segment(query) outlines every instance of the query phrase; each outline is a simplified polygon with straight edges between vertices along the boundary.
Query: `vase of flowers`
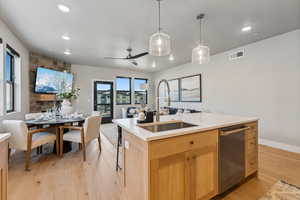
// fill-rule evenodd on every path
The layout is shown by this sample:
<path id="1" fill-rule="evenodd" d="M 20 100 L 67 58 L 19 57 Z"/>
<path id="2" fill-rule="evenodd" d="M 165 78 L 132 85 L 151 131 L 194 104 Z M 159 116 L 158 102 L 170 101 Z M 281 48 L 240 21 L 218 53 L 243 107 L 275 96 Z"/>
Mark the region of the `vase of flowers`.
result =
<path id="1" fill-rule="evenodd" d="M 78 98 L 80 90 L 81 89 L 77 88 L 72 90 L 68 92 L 62 92 L 57 95 L 58 99 L 62 100 L 61 107 L 61 114 L 63 115 L 67 115 L 72 113 L 74 109 L 73 110 L 72 104 L 72 100 L 74 100 Z"/>

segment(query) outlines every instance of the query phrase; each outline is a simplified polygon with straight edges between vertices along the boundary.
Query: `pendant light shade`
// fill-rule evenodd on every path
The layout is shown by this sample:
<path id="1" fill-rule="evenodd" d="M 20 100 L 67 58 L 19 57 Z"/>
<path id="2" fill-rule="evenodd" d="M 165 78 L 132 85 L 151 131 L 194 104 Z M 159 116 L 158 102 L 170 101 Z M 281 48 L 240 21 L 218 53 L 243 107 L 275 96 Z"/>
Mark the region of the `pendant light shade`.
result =
<path id="1" fill-rule="evenodd" d="M 202 39 L 202 31 L 201 27 L 202 23 L 202 19 L 204 18 L 204 14 L 201 14 L 197 16 L 198 21 L 199 19 L 200 25 L 200 42 L 198 46 L 193 49 L 192 54 L 192 63 L 195 64 L 204 64 L 209 62 L 210 60 L 210 51 L 209 47 L 204 45 Z"/>
<path id="2" fill-rule="evenodd" d="M 210 60 L 210 51 L 209 47 L 199 44 L 198 46 L 193 49 L 192 54 L 192 63 L 195 64 L 204 64 L 209 62 Z"/>
<path id="3" fill-rule="evenodd" d="M 162 32 L 158 32 L 154 34 L 150 37 L 149 46 L 149 51 L 150 55 L 155 56 L 166 56 L 170 54 L 171 52 L 171 47 L 170 36 Z"/>
<path id="4" fill-rule="evenodd" d="M 160 19 L 160 4 L 161 0 L 157 0 L 158 2 L 158 12 L 159 14 L 158 19 L 158 23 L 159 27 L 158 28 L 158 32 L 154 33 L 150 38 L 149 43 L 149 54 L 153 56 L 166 56 L 170 54 L 171 52 L 171 39 L 169 35 L 165 33 L 161 32 Z"/>

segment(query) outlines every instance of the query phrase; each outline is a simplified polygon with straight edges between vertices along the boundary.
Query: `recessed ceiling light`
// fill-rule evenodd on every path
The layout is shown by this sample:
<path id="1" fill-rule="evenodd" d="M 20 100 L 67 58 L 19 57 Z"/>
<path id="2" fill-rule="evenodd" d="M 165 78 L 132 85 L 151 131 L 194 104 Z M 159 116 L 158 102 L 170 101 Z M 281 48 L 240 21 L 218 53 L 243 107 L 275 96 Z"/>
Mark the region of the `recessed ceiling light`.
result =
<path id="1" fill-rule="evenodd" d="M 175 60 L 174 59 L 174 58 L 173 54 L 170 54 L 169 59 L 171 61 Z"/>
<path id="2" fill-rule="evenodd" d="M 154 62 L 153 61 L 152 68 L 156 68 L 156 63 Z"/>
<path id="3" fill-rule="evenodd" d="M 252 27 L 250 26 L 245 26 L 247 27 L 243 27 L 242 30 L 243 32 L 247 32 L 252 30 Z"/>
<path id="4" fill-rule="evenodd" d="M 59 10 L 65 13 L 66 13 L 70 12 L 70 8 L 64 5 L 60 4 L 57 6 Z"/>
<path id="5" fill-rule="evenodd" d="M 62 39 L 66 40 L 70 40 L 71 39 L 68 35 L 64 35 L 63 34 Z"/>
<path id="6" fill-rule="evenodd" d="M 66 55 L 71 55 L 71 54 L 70 50 L 67 50 L 63 53 Z"/>

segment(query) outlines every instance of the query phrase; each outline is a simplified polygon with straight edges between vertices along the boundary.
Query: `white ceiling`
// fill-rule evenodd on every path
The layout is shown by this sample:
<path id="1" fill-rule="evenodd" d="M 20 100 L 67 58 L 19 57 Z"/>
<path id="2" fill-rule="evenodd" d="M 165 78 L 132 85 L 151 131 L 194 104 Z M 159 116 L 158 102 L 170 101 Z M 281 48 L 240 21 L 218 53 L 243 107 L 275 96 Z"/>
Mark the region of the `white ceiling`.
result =
<path id="1" fill-rule="evenodd" d="M 127 56 L 126 49 L 129 45 L 133 47 L 133 55 L 147 51 L 149 36 L 157 30 L 157 4 L 155 0 L 0 0 L 0 16 L 25 44 L 33 51 L 57 58 L 75 64 L 140 69 L 148 71 L 153 71 L 190 62 L 192 49 L 197 43 L 199 32 L 198 23 L 195 18 L 198 13 L 206 13 L 204 24 L 204 40 L 214 54 L 283 33 L 300 28 L 300 0 L 163 0 L 162 5 L 162 28 L 172 37 L 172 47 L 175 60 L 171 62 L 167 57 L 159 58 L 148 56 L 138 59 L 139 67 L 135 67 L 125 61 L 113 60 L 103 60 L 104 56 Z M 72 12 L 65 14 L 56 9 L 59 3 L 69 6 Z M 249 33 L 242 33 L 241 28 L 246 25 L 251 25 L 254 29 Z M 71 36 L 71 41 L 65 41 L 60 38 L 64 33 Z M 72 55 L 66 57 L 63 53 L 67 49 L 71 49 Z M 158 63 L 154 70 L 151 66 L 154 60 Z"/>

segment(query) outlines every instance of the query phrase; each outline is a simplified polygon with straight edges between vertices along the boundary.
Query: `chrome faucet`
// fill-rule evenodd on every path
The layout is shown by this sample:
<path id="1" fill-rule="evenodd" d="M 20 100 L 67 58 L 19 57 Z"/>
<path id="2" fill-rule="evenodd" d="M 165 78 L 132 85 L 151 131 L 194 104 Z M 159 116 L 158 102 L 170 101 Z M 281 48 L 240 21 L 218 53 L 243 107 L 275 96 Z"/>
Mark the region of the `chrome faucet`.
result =
<path id="1" fill-rule="evenodd" d="M 168 81 L 166 79 L 162 79 L 158 84 L 157 88 L 157 92 L 156 96 L 157 100 L 156 105 L 156 121 L 159 122 L 160 120 L 160 107 L 159 105 L 160 101 L 159 90 L 161 83 L 165 82 L 167 86 L 168 101 L 168 105 L 169 107 L 171 103 L 170 92 L 170 87 Z"/>

